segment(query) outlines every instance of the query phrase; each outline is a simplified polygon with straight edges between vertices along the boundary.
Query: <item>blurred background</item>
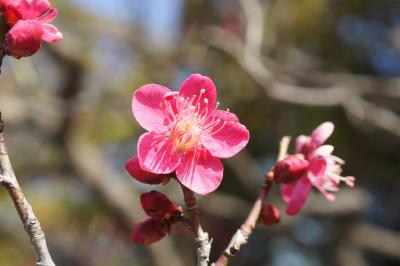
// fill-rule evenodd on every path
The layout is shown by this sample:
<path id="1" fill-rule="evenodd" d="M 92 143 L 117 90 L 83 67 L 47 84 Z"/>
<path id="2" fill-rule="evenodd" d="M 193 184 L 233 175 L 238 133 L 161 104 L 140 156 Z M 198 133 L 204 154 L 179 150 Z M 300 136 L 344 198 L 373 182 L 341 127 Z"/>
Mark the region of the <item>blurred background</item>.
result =
<path id="1" fill-rule="evenodd" d="M 138 221 L 145 217 L 139 202 L 140 193 L 154 189 L 161 190 L 182 206 L 183 202 L 179 186 L 174 182 L 158 187 L 142 185 L 134 181 L 124 170 L 123 164 L 136 153 L 137 138 L 144 132 L 131 115 L 131 97 L 136 88 L 146 83 L 159 83 L 176 90 L 190 73 L 199 73 L 211 77 L 217 86 L 221 108 L 234 111 L 251 132 L 251 139 L 247 149 L 234 158 L 226 160 L 224 180 L 218 191 L 200 199 L 201 218 L 205 228 L 214 240 L 211 261 L 215 260 L 226 246 L 233 233 L 244 220 L 262 184 L 264 174 L 274 163 L 280 138 L 285 135 L 308 134 L 323 121 L 333 121 L 337 128 L 328 143 L 335 145 L 335 154 L 347 161 L 344 174 L 357 176 L 356 188 L 344 188 L 339 192 L 337 201 L 332 203 L 315 192 L 300 215 L 288 218 L 276 187 L 268 199 L 277 204 L 283 215 L 281 224 L 271 227 L 259 226 L 231 265 L 312 266 L 335 266 L 400 265 L 400 163 L 400 2 L 395 0 L 122 0 L 52 0 L 59 12 L 55 24 L 65 36 L 62 42 L 44 47 L 35 56 L 19 60 L 6 58 L 0 80 L 0 106 L 6 125 L 7 144 L 12 162 L 22 187 L 45 231 L 50 251 L 57 265 L 170 265 L 175 266 L 194 265 L 196 256 L 192 237 L 179 232 L 151 246 L 137 246 L 130 242 L 131 230 Z M 0 265 L 33 265 L 35 255 L 11 201 L 5 190 L 0 189 Z"/>

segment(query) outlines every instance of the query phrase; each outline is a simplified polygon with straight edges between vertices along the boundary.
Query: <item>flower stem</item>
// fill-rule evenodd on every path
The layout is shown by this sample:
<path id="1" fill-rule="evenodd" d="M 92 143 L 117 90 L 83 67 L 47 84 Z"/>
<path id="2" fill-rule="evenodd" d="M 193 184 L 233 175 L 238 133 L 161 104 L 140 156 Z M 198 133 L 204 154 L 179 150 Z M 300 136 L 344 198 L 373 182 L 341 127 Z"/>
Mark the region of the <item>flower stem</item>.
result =
<path id="1" fill-rule="evenodd" d="M 198 213 L 198 207 L 194 192 L 187 188 L 182 185 L 182 189 L 186 206 L 190 221 L 192 223 L 195 235 L 195 239 L 197 255 L 197 266 L 207 266 L 209 261 L 209 257 L 211 249 L 211 245 L 212 239 L 210 240 L 207 232 L 204 231 L 201 225 Z"/>

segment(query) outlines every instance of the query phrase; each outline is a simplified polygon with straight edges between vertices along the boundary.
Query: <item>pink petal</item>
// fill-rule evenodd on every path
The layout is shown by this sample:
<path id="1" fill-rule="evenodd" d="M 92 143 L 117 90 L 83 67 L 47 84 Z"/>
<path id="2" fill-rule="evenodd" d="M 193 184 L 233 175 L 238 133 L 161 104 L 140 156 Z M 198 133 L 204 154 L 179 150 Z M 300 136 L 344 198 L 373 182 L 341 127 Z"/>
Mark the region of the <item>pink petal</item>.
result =
<path id="1" fill-rule="evenodd" d="M 182 163 L 178 166 L 176 170 L 176 174 L 178 179 L 184 186 L 197 193 L 203 195 L 207 194 L 217 189 L 220 184 L 222 180 L 223 174 L 223 167 L 222 163 L 219 158 L 213 157 L 208 151 L 204 150 L 200 151 L 198 150 L 194 150 L 187 153 L 182 159 Z"/>
<path id="2" fill-rule="evenodd" d="M 335 148 L 331 145 L 323 145 L 321 146 L 320 146 L 313 152 L 312 157 L 315 156 L 321 156 L 326 157 L 331 155 L 334 149 Z"/>
<path id="3" fill-rule="evenodd" d="M 249 140 L 249 132 L 246 127 L 239 123 L 238 118 L 232 113 L 220 110 L 218 110 L 212 113 L 212 119 L 219 119 L 222 121 L 211 128 L 211 132 L 215 132 L 203 138 L 202 144 L 213 156 L 221 158 L 228 158 L 233 156 L 242 150 L 247 144 Z M 204 126 L 207 127 L 207 124 Z"/>
<path id="4" fill-rule="evenodd" d="M 16 2 L 20 2 L 18 9 L 21 13 L 23 17 L 23 19 L 36 19 L 44 15 L 47 15 L 47 13 L 51 8 L 49 1 L 45 0 L 21 0 L 19 1 L 13 1 Z"/>
<path id="5" fill-rule="evenodd" d="M 293 183 L 285 184 L 281 184 L 280 186 L 282 198 L 286 204 L 287 203 L 290 201 L 292 194 L 293 191 L 296 183 L 295 182 Z"/>
<path id="6" fill-rule="evenodd" d="M 173 172 L 180 163 L 181 157 L 177 152 L 175 147 L 165 136 L 156 134 L 155 132 L 144 133 L 139 139 L 138 144 L 138 155 L 140 166 L 143 169 L 150 172 L 158 174 L 167 174 Z"/>
<path id="7" fill-rule="evenodd" d="M 45 23 L 49 22 L 53 20 L 57 17 L 58 13 L 57 9 L 53 8 L 48 9 L 45 13 L 45 14 L 38 18 L 38 21 Z"/>
<path id="8" fill-rule="evenodd" d="M 142 206 L 147 215 L 155 219 L 159 219 L 160 220 L 164 218 L 166 214 L 171 214 L 169 215 L 177 214 L 181 212 L 175 204 L 164 194 L 157 191 L 152 191 L 147 193 L 142 194 L 140 198 Z"/>
<path id="9" fill-rule="evenodd" d="M 126 169 L 132 177 L 139 181 L 143 183 L 150 184 L 159 184 L 163 182 L 166 176 L 161 174 L 155 174 L 144 170 L 140 167 L 139 160 L 137 156 L 135 156 L 128 161 L 126 162 L 125 167 Z"/>
<path id="10" fill-rule="evenodd" d="M 306 151 L 306 146 L 308 146 L 311 140 L 311 138 L 307 136 L 303 135 L 301 135 L 296 138 L 295 147 L 295 149 L 296 153 L 305 153 Z"/>
<path id="11" fill-rule="evenodd" d="M 187 98 L 191 99 L 194 96 L 192 105 L 200 104 L 200 112 L 204 107 L 208 108 L 209 113 L 213 109 L 216 103 L 216 99 L 217 93 L 216 88 L 213 82 L 209 77 L 203 76 L 199 74 L 193 74 L 185 80 L 179 93 L 179 97 Z"/>
<path id="12" fill-rule="evenodd" d="M 41 23 L 33 20 L 19 20 L 11 29 L 5 36 L 5 42 L 4 46 L 7 53 L 18 59 L 24 57 L 32 55 L 38 51 L 40 47 L 41 40 L 43 32 L 43 28 Z"/>
<path id="13" fill-rule="evenodd" d="M 133 230 L 132 237 L 132 241 L 137 244 L 151 244 L 159 240 L 164 237 L 166 233 L 162 225 L 161 221 L 155 219 L 149 218 L 146 219 L 137 224 Z"/>
<path id="14" fill-rule="evenodd" d="M 321 156 L 316 156 L 318 157 L 314 157 L 309 160 L 309 167 L 308 176 L 314 185 L 318 187 L 322 186 L 323 182 L 323 178 L 326 172 L 327 166 L 327 162 L 325 158 Z"/>
<path id="15" fill-rule="evenodd" d="M 322 144 L 330 137 L 333 132 L 334 128 L 334 124 L 331 122 L 325 122 L 319 126 L 311 133 L 311 137 L 312 141 L 316 146 L 320 146 Z"/>
<path id="16" fill-rule="evenodd" d="M 298 213 L 302 208 L 310 192 L 311 188 L 311 184 L 310 180 L 306 177 L 303 177 L 296 182 L 292 192 L 291 195 L 290 201 L 289 201 L 287 206 L 286 213 L 289 215 L 294 215 Z"/>
<path id="17" fill-rule="evenodd" d="M 134 94 L 132 102 L 132 109 L 134 116 L 140 125 L 145 129 L 149 131 L 163 132 L 167 129 L 166 124 L 166 120 L 168 116 L 168 112 L 164 106 L 164 95 L 171 92 L 168 88 L 157 84 L 148 84 L 139 88 Z"/>
<path id="18" fill-rule="evenodd" d="M 59 41 L 64 38 L 63 37 L 62 33 L 58 31 L 58 29 L 54 26 L 50 24 L 43 24 L 43 31 L 42 40 L 50 43 Z"/>

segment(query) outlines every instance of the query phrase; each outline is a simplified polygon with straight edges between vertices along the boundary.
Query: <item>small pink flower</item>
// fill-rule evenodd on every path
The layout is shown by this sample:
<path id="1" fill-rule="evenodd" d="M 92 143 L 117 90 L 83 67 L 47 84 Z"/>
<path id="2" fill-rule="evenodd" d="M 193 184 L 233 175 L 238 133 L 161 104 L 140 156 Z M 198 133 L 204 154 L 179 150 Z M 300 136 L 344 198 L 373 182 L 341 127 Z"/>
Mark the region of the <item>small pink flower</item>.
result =
<path id="1" fill-rule="evenodd" d="M 272 225 L 276 224 L 280 222 L 280 214 L 279 210 L 272 204 L 268 203 L 263 205 L 263 208 L 260 215 L 260 222 L 266 225 Z"/>
<path id="2" fill-rule="evenodd" d="M 222 181 L 223 173 L 223 167 L 220 158 L 227 158 L 236 154 L 247 145 L 249 138 L 249 132 L 239 121 L 236 115 L 227 111 L 217 110 L 216 95 L 216 88 L 212 80 L 207 77 L 196 74 L 189 77 L 183 84 L 180 92 L 172 92 L 168 88 L 155 84 L 144 85 L 137 90 L 134 95 L 132 105 L 133 114 L 141 126 L 149 131 L 140 137 L 138 145 L 138 156 L 141 169 L 157 174 L 167 174 L 175 171 L 178 180 L 186 187 L 199 194 L 207 194 L 215 190 Z"/>
<path id="3" fill-rule="evenodd" d="M 332 154 L 334 147 L 330 145 L 322 145 L 330 136 L 335 128 L 332 122 L 325 122 L 314 130 L 311 134 L 311 136 L 299 136 L 296 140 L 296 153 L 302 154 L 309 164 L 307 173 L 296 181 L 288 184 L 282 184 L 281 187 L 283 199 L 287 203 L 287 207 L 286 211 L 288 215 L 294 215 L 301 210 L 308 196 L 312 186 L 316 187 L 327 199 L 333 201 L 336 196 L 332 193 L 339 190 L 340 182 L 344 182 L 349 186 L 353 187 L 355 179 L 353 176 L 344 177 L 340 175 L 342 171 L 341 165 L 345 164 L 343 160 L 333 155 Z"/>
<path id="4" fill-rule="evenodd" d="M 139 160 L 137 156 L 135 156 L 125 163 L 125 167 L 128 172 L 132 177 L 140 182 L 147 184 L 162 184 L 160 183 L 166 184 L 169 180 L 171 174 L 155 174 L 144 170 L 140 167 Z"/>
<path id="5" fill-rule="evenodd" d="M 56 18 L 57 14 L 57 10 L 51 6 L 47 0 L 0 0 L 0 3 L 8 29 L 6 30 L 4 48 L 6 53 L 18 59 L 24 57 L 32 55 L 39 50 L 41 41 L 54 42 L 61 40 L 63 37 L 56 27 L 48 23 Z"/>
<path id="6" fill-rule="evenodd" d="M 182 216 L 182 210 L 170 201 L 167 196 L 159 192 L 155 191 L 150 191 L 152 192 L 145 193 L 141 195 L 141 204 L 144 210 L 149 217 L 146 218 L 135 226 L 132 235 L 132 241 L 138 244 L 150 244 L 155 242 L 161 239 L 170 232 L 171 226 L 174 222 L 173 218 Z"/>

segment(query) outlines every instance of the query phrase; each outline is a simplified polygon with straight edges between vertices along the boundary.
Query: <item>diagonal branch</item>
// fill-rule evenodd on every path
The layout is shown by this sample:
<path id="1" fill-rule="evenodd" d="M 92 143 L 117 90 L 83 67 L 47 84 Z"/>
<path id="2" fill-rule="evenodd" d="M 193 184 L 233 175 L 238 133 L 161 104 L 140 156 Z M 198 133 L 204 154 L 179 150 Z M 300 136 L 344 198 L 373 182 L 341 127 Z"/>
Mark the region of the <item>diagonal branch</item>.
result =
<path id="1" fill-rule="evenodd" d="M 263 204 L 273 184 L 272 180 L 268 178 L 269 174 L 268 172 L 265 183 L 259 194 L 257 199 L 253 205 L 252 208 L 245 221 L 233 236 L 228 246 L 213 265 L 214 266 L 225 266 L 229 263 L 229 258 L 235 256 L 240 250 L 242 245 L 246 244 L 255 227 L 261 213 Z M 290 137 L 284 136 L 280 142 L 280 147 L 277 159 L 277 161 L 283 160 L 286 155 L 290 141 Z"/>
<path id="2" fill-rule="evenodd" d="M 4 125 L 1 119 L 1 112 L 0 114 L 0 182 L 8 191 L 14 203 L 26 231 L 36 252 L 38 258 L 37 258 L 36 266 L 55 266 L 46 244 L 45 235 L 41 228 L 39 220 L 36 217 L 31 206 L 25 197 L 20 187 L 13 170 L 11 164 L 6 148 L 4 135 L 3 133 Z"/>

